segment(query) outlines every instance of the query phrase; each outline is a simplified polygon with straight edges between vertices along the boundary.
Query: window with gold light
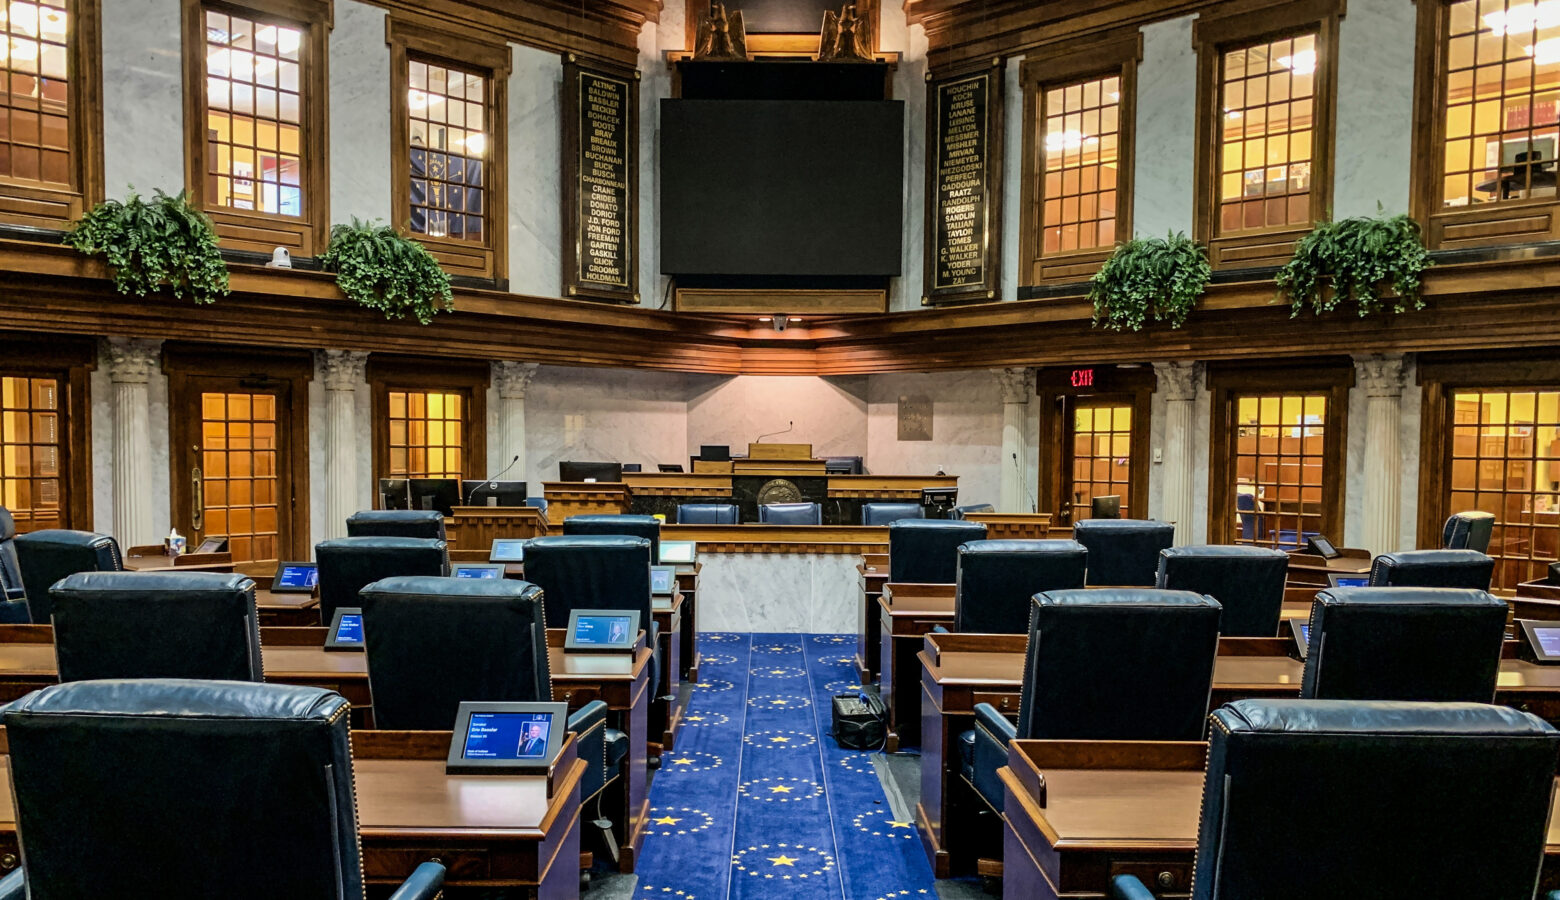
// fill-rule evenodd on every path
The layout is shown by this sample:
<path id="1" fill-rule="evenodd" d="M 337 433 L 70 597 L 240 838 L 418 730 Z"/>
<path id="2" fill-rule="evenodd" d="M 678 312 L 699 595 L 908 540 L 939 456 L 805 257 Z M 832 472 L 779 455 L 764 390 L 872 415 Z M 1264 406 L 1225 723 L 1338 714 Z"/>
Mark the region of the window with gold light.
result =
<path id="1" fill-rule="evenodd" d="M 1317 38 L 1313 32 L 1224 51 L 1220 60 L 1220 127 L 1217 231 L 1220 235 L 1309 225 L 1314 217 L 1311 198 L 1317 56 Z"/>
<path id="2" fill-rule="evenodd" d="M 1233 397 L 1235 420 L 1231 433 L 1230 462 L 1232 508 L 1230 514 L 1236 523 L 1234 542 L 1291 550 L 1303 548 L 1307 538 L 1323 533 L 1327 434 L 1328 394 L 1259 394 Z"/>
<path id="3" fill-rule="evenodd" d="M 6 377 L 0 378 L 0 492 L 5 508 L 11 512 L 18 532 L 64 527 L 63 489 L 60 380 L 52 377 Z"/>
<path id="4" fill-rule="evenodd" d="M 279 421 L 276 395 L 262 392 L 202 392 L 200 399 L 202 439 L 203 507 L 202 531 L 209 536 L 227 536 L 234 560 L 274 559 L 279 557 L 282 495 L 279 465 Z"/>
<path id="5" fill-rule="evenodd" d="M 388 450 L 386 476 L 421 478 L 466 478 L 469 443 L 467 431 L 467 402 L 463 392 L 428 390 L 400 390 L 392 388 L 387 392 L 388 416 Z"/>
<path id="6" fill-rule="evenodd" d="M 1129 515 L 1132 493 L 1132 442 L 1133 406 L 1128 403 L 1079 404 L 1072 410 L 1070 493 L 1073 521 L 1089 518 L 1093 498 L 1114 495 L 1119 497 L 1123 515 Z"/>
<path id="7" fill-rule="evenodd" d="M 1054 254 L 1112 246 L 1118 237 L 1116 224 L 1121 86 L 1120 76 L 1112 76 L 1045 90 L 1043 103 L 1044 197 L 1042 210 L 1043 253 Z"/>
<path id="8" fill-rule="evenodd" d="M 486 231 L 486 164 L 487 134 L 486 115 L 487 77 L 430 61 L 412 60 L 409 65 L 408 85 L 411 231 L 428 236 L 483 243 Z"/>

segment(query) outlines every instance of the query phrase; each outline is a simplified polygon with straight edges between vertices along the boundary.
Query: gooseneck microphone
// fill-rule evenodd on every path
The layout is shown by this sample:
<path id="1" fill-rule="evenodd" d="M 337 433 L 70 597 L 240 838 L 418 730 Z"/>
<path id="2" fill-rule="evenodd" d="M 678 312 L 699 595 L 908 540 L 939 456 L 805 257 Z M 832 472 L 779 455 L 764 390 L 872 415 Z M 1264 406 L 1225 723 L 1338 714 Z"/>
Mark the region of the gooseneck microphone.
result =
<path id="1" fill-rule="evenodd" d="M 1038 509 L 1037 499 L 1027 483 L 1023 470 L 1015 451 L 1011 457 L 1025 494 L 1031 500 L 1031 513 L 1037 513 Z"/>
<path id="2" fill-rule="evenodd" d="M 766 438 L 780 435 L 791 432 L 794 428 L 794 421 L 788 421 L 788 428 L 770 433 L 762 434 L 758 436 L 754 443 L 762 442 Z"/>
<path id="3" fill-rule="evenodd" d="M 506 466 L 497 473 L 489 478 L 473 487 L 472 494 L 484 484 L 490 485 L 492 489 L 496 489 L 496 484 L 499 479 L 517 464 L 521 455 L 517 453 Z M 466 504 L 471 506 L 471 495 L 466 496 Z"/>

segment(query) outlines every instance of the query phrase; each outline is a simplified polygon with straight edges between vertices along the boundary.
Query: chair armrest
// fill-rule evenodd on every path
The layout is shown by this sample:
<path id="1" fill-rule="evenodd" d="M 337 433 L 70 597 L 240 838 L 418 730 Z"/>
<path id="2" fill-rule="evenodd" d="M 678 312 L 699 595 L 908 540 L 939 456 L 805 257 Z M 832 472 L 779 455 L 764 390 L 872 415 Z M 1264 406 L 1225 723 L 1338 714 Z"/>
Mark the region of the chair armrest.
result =
<path id="1" fill-rule="evenodd" d="M 26 900 L 26 888 L 23 870 L 19 867 L 3 879 L 0 879 L 0 900 Z"/>
<path id="2" fill-rule="evenodd" d="M 976 705 L 974 709 L 977 729 L 983 729 L 1004 745 L 1017 737 L 1017 727 L 990 704 L 982 703 Z"/>
<path id="3" fill-rule="evenodd" d="M 1142 883 L 1137 877 L 1129 875 L 1119 875 L 1112 879 L 1112 900 L 1155 900 L 1154 896 Z"/>
<path id="4" fill-rule="evenodd" d="M 440 895 L 443 885 L 446 871 L 443 865 L 429 861 L 421 864 L 401 886 L 390 896 L 389 900 L 436 900 Z"/>
<path id="5" fill-rule="evenodd" d="M 569 715 L 567 726 L 568 730 L 574 732 L 578 735 L 588 731 L 593 726 L 598 723 L 605 723 L 606 717 L 609 707 L 604 701 L 596 700 L 587 704 Z"/>
<path id="6" fill-rule="evenodd" d="M 604 702 L 596 699 L 570 715 L 567 728 L 575 734 L 577 743 L 576 750 L 577 758 L 585 762 L 587 767 L 581 779 L 581 800 L 589 799 L 601 790 L 610 776 L 607 765 L 606 741 L 608 705 Z"/>
<path id="7" fill-rule="evenodd" d="M 951 633 L 947 627 L 939 624 L 935 626 L 932 630 L 933 633 L 937 633 L 946 634 Z"/>

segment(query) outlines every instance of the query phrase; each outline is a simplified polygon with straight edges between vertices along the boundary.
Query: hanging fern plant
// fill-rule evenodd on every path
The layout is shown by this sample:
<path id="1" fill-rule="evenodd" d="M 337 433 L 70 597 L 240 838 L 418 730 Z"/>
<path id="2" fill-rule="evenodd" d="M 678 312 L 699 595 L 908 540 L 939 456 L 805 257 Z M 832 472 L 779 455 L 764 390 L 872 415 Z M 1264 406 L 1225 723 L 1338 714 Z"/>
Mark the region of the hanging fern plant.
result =
<path id="1" fill-rule="evenodd" d="M 218 249 L 218 239 L 209 217 L 189 203 L 184 191 L 171 196 L 158 189 L 150 202 L 132 192 L 125 201 L 109 200 L 95 206 L 73 224 L 63 242 L 86 254 L 104 256 L 119 293 L 142 297 L 166 286 L 175 298 L 182 298 L 188 293 L 195 303 L 208 304 L 229 293 L 228 271 Z"/>
<path id="2" fill-rule="evenodd" d="M 1139 238 L 1120 244 L 1092 279 L 1089 296 L 1094 308 L 1093 324 L 1114 330 L 1141 330 L 1150 318 L 1168 323 L 1171 328 L 1181 328 L 1190 311 L 1207 288 L 1211 275 L 1211 269 L 1205 249 L 1178 232 L 1163 238 Z"/>
<path id="3" fill-rule="evenodd" d="M 364 306 L 378 310 L 390 320 L 411 316 L 427 325 L 438 311 L 454 309 L 449 276 L 424 246 L 401 235 L 388 226 L 376 226 L 354 218 L 350 224 L 339 224 L 333 227 L 328 248 L 319 261 L 325 270 L 336 272 L 338 285 L 347 296 Z"/>
<path id="4" fill-rule="evenodd" d="M 1294 317 L 1308 305 L 1319 315 L 1347 301 L 1356 303 L 1361 317 L 1390 308 L 1394 313 L 1423 308 L 1422 274 L 1432 263 L 1421 237 L 1420 224 L 1406 214 L 1389 217 L 1359 217 L 1321 224 L 1297 242 L 1294 258 L 1275 275 L 1280 294 L 1290 300 Z"/>

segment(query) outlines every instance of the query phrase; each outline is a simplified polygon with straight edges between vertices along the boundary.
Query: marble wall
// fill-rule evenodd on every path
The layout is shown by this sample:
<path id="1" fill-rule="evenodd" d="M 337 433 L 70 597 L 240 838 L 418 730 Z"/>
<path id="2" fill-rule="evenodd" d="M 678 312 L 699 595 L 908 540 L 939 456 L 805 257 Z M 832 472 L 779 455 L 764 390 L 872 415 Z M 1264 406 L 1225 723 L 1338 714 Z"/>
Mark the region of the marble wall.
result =
<path id="1" fill-rule="evenodd" d="M 113 442 L 115 408 L 113 403 L 114 389 L 108 373 L 109 364 L 105 355 L 100 353 L 98 367 L 90 374 L 89 385 L 91 420 L 91 462 L 93 502 L 92 515 L 94 531 L 116 536 L 124 547 L 136 544 L 160 542 L 169 532 L 171 525 L 171 500 L 154 503 L 151 534 L 127 536 L 115 534 L 113 476 L 114 447 Z M 148 432 L 153 438 L 151 449 L 151 486 L 147 496 L 154 498 L 171 498 L 169 441 L 156 439 L 169 434 L 168 378 L 161 371 L 153 371 L 147 384 L 149 404 Z"/>
<path id="2" fill-rule="evenodd" d="M 353 217 L 391 224 L 390 135 L 390 53 L 385 38 L 385 10 L 354 0 L 337 0 L 330 42 L 330 125 L 333 145 L 330 157 L 330 201 L 332 222 L 347 222 Z"/>
<path id="3" fill-rule="evenodd" d="M 866 376 L 820 378 L 809 376 L 745 376 L 722 378 L 691 376 L 687 418 L 687 446 L 696 453 L 701 444 L 728 444 L 737 452 L 745 452 L 748 443 L 765 434 L 791 428 L 790 432 L 769 437 L 765 441 L 812 444 L 816 456 L 867 456 L 868 443 L 866 422 L 868 383 Z"/>
<path id="4" fill-rule="evenodd" d="M 105 183 L 108 196 L 120 198 L 132 188 L 148 197 L 157 188 L 175 194 L 184 184 L 183 82 L 181 48 L 181 4 L 172 0 L 157 2 L 119 2 L 102 3 L 103 122 Z"/>
<path id="5" fill-rule="evenodd" d="M 1375 216 L 1379 207 L 1388 214 L 1407 212 L 1409 199 L 1416 18 L 1416 4 L 1394 0 L 1356 0 L 1340 23 L 1333 217 Z"/>
<path id="6" fill-rule="evenodd" d="M 940 469 L 959 476 L 960 503 L 999 502 L 1003 467 L 1014 464 L 1002 456 L 1003 403 L 995 375 L 987 369 L 964 372 L 891 374 L 870 377 L 867 418 L 867 466 L 874 473 L 932 474 Z M 898 435 L 898 405 L 901 397 L 929 399 L 933 407 L 933 439 L 929 441 L 900 441 Z M 1024 467 L 1028 496 L 1033 496 L 1036 462 L 1032 459 Z M 1038 429 L 1032 404 L 1028 434 Z"/>
<path id="7" fill-rule="evenodd" d="M 1400 507 L 1399 539 L 1396 547 L 1370 548 L 1383 552 L 1415 548 L 1417 544 L 1420 454 L 1421 450 L 1420 419 L 1422 392 L 1417 384 L 1417 367 L 1413 355 L 1407 355 L 1404 366 L 1404 387 L 1400 405 L 1399 449 L 1400 455 L 1399 501 Z M 1365 478 L 1368 395 L 1359 385 L 1350 390 L 1349 400 L 1346 454 L 1346 495 L 1343 546 L 1363 547 Z"/>
<path id="8" fill-rule="evenodd" d="M 861 589 L 855 567 L 860 557 L 849 554 L 739 554 L 701 553 L 696 626 L 701 631 L 808 633 L 850 633 L 856 629 Z"/>
<path id="9" fill-rule="evenodd" d="M 526 478 L 535 492 L 543 481 L 557 481 L 560 460 L 639 462 L 652 472 L 658 462 L 688 464 L 688 380 L 691 376 L 674 373 L 541 366 L 530 384 L 526 400 Z M 491 460 L 508 459 L 514 452 L 504 447 L 490 454 Z M 489 407 L 496 407 L 497 397 L 490 394 Z"/>
<path id="10" fill-rule="evenodd" d="M 1133 229 L 1136 236 L 1161 237 L 1170 231 L 1192 232 L 1196 103 L 1196 57 L 1191 42 L 1193 15 L 1146 25 L 1143 29 L 1143 57 L 1137 73 L 1136 120 L 1133 192 Z M 1015 188 L 1008 193 L 1015 206 L 1019 196 Z"/>
<path id="11" fill-rule="evenodd" d="M 562 67 L 558 54 L 519 45 L 511 45 L 513 70 L 508 85 L 508 157 L 509 173 L 508 219 L 509 287 L 513 293 L 541 296 L 560 296 L 562 291 L 561 244 L 562 237 L 561 136 Z"/>
<path id="12" fill-rule="evenodd" d="M 924 28 L 907 25 L 903 12 L 893 4 L 884 4 L 881 14 L 880 42 L 884 50 L 901 53 L 900 60 L 893 74 L 893 97 L 905 101 L 903 223 L 901 278 L 891 279 L 888 302 L 890 311 L 920 309 L 924 275 L 926 144 L 925 104 L 927 63 L 927 44 Z"/>

